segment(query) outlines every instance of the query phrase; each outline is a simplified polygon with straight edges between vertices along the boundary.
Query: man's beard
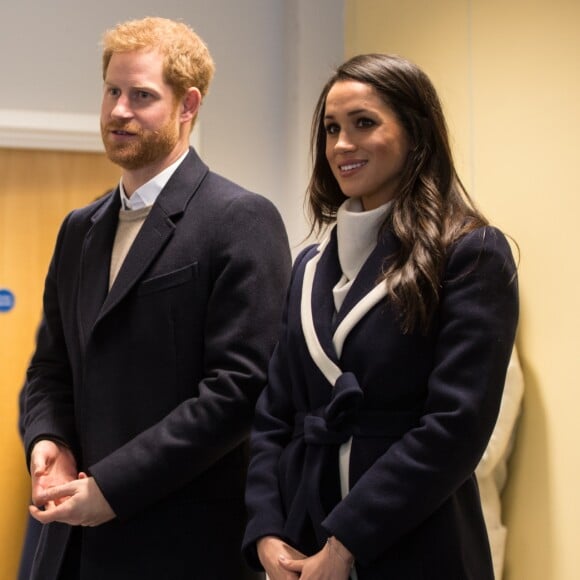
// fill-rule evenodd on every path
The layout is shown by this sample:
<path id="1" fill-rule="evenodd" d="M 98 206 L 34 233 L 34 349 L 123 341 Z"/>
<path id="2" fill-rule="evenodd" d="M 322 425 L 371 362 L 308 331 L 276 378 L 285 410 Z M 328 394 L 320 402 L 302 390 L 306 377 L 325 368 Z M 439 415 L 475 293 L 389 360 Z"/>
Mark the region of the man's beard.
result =
<path id="1" fill-rule="evenodd" d="M 175 147 L 179 139 L 179 132 L 175 124 L 175 115 L 172 115 L 168 123 L 156 131 L 143 130 L 139 126 L 135 126 L 130 122 L 126 123 L 112 122 L 105 125 L 101 124 L 101 134 L 107 156 L 114 163 L 127 170 L 137 170 L 153 164 L 167 156 Z M 111 138 L 110 132 L 116 130 L 126 131 L 134 135 L 127 143 L 114 142 Z"/>

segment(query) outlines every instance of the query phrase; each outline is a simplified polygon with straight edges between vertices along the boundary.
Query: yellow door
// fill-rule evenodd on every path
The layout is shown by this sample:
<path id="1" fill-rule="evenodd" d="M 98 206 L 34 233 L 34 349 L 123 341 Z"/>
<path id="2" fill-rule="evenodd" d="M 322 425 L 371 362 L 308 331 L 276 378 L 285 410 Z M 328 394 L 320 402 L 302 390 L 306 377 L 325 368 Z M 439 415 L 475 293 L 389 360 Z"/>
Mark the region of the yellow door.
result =
<path id="1" fill-rule="evenodd" d="M 118 168 L 109 162 L 103 154 L 0 149 L 0 441 L 3 449 L 0 455 L 0 488 L 4 492 L 0 521 L 0 579 L 11 579 L 16 577 L 27 513 L 30 485 L 17 428 L 18 414 L 18 394 L 23 383 L 26 367 L 33 350 L 35 332 L 41 316 L 43 284 L 58 229 L 63 219 L 71 209 L 85 205 L 117 184 L 120 173 Z"/>

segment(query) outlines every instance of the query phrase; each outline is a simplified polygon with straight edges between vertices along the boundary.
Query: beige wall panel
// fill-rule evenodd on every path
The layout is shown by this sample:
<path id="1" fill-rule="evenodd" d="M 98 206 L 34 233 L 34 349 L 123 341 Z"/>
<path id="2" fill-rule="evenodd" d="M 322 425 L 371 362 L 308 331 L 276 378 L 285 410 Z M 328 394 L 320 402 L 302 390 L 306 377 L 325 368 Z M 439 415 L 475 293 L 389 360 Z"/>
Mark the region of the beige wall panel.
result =
<path id="1" fill-rule="evenodd" d="M 505 498 L 509 525 L 507 577 L 514 580 L 574 580 L 580 568 L 580 502 L 577 495 L 580 482 L 580 455 L 577 448 L 580 395 L 578 377 L 580 310 L 576 305 L 580 294 L 580 264 L 576 234 L 580 203 L 579 147 L 580 111 L 577 98 L 580 93 L 580 3 L 576 1 L 492 0 L 473 2 L 474 155 L 477 192 L 485 201 L 485 209 L 521 244 L 520 280 L 522 303 L 519 345 L 526 376 L 525 406 L 510 483 Z"/>
<path id="2" fill-rule="evenodd" d="M 580 20 L 580 3 L 576 0 L 480 0 L 408 1 L 350 0 L 346 12 L 346 43 L 348 55 L 376 50 L 399 53 L 416 61 L 431 76 L 441 95 L 454 138 L 458 167 L 472 193 L 487 215 L 518 242 L 520 249 L 520 273 L 521 316 L 518 345 L 526 382 L 524 409 L 511 468 L 511 477 L 504 499 L 509 530 L 505 578 L 512 580 L 576 580 L 580 566 L 580 502 L 577 495 L 580 482 L 580 455 L 577 448 L 580 395 L 578 372 L 580 313 L 577 303 L 580 292 L 580 267 L 576 224 L 580 210 L 579 140 L 580 128 L 580 36 L 577 31 Z"/>
<path id="3" fill-rule="evenodd" d="M 119 170 L 100 154 L 50 152 L 0 149 L 0 288 L 9 288 L 15 295 L 15 306 L 10 312 L 0 313 L 0 440 L 3 444 L 0 459 L 0 487 L 7 496 L 3 504 L 0 522 L 0 578 L 15 578 L 26 517 L 30 486 L 17 429 L 18 408 L 17 398 L 34 344 L 34 334 L 40 319 L 43 282 L 60 224 L 67 213 L 75 207 L 83 205 L 117 184 L 119 177 Z"/>
<path id="4" fill-rule="evenodd" d="M 466 186 L 471 189 L 470 129 L 472 116 L 470 93 L 470 45 L 469 8 L 467 2 L 455 0 L 411 0 L 403 2 L 395 0 L 351 0 L 346 2 L 345 17 L 346 25 L 345 42 L 347 58 L 359 53 L 374 52 L 393 53 L 412 60 L 426 72 L 436 86 L 444 108 L 454 148 L 459 173 Z"/>

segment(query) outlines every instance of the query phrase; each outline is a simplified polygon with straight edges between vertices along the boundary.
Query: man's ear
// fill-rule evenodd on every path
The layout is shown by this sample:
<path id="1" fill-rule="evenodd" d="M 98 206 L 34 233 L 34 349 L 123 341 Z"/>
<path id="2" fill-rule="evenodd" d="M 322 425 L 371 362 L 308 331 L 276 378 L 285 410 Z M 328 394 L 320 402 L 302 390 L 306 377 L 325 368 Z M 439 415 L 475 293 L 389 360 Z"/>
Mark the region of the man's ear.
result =
<path id="1" fill-rule="evenodd" d="M 181 101 L 180 118 L 181 122 L 187 122 L 195 119 L 201 105 L 202 97 L 198 88 L 194 87 L 190 87 L 182 98 Z"/>

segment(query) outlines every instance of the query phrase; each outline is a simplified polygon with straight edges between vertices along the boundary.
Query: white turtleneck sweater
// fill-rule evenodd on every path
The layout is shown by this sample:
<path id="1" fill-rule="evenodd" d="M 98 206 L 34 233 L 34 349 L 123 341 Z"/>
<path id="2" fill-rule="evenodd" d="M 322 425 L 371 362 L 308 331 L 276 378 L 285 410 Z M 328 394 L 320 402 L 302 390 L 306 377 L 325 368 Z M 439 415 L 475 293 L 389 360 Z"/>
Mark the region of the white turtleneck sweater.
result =
<path id="1" fill-rule="evenodd" d="M 339 310 L 354 280 L 365 262 L 377 244 L 379 230 L 392 204 L 390 201 L 372 210 L 365 211 L 359 198 L 349 198 L 339 208 L 337 214 L 337 237 L 339 262 L 343 273 L 342 277 L 333 289 L 335 308 Z"/>

